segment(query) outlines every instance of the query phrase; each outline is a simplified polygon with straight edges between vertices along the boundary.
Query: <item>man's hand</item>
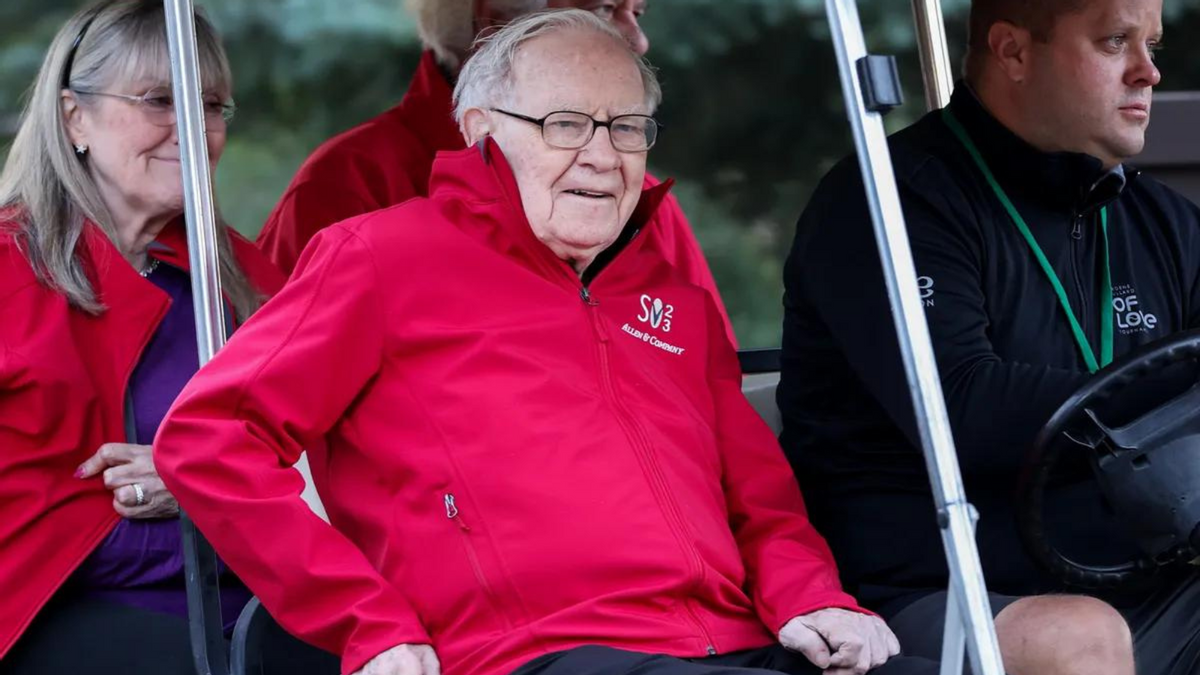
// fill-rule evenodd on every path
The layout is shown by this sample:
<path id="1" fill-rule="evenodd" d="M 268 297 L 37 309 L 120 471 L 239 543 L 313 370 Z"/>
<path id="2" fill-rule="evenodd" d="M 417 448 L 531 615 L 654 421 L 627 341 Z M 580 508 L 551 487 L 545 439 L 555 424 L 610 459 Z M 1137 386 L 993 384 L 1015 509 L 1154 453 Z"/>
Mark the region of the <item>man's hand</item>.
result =
<path id="1" fill-rule="evenodd" d="M 801 653 L 812 663 L 825 671 L 826 675 L 861 675 L 883 664 L 900 651 L 899 641 L 881 618 L 835 608 L 821 610 L 792 619 L 780 630 L 779 640 L 784 647 Z"/>
<path id="2" fill-rule="evenodd" d="M 122 517 L 132 519 L 155 519 L 175 517 L 179 515 L 179 507 L 175 499 L 165 487 L 154 466 L 151 446 L 115 443 L 108 443 L 103 445 L 79 467 L 75 475 L 81 479 L 88 479 L 102 473 L 105 487 L 113 492 L 113 507 Z"/>
<path id="3" fill-rule="evenodd" d="M 361 669 L 351 675 L 440 675 L 440 663 L 431 645 L 414 645 L 402 644 L 383 652 L 371 660 Z"/>

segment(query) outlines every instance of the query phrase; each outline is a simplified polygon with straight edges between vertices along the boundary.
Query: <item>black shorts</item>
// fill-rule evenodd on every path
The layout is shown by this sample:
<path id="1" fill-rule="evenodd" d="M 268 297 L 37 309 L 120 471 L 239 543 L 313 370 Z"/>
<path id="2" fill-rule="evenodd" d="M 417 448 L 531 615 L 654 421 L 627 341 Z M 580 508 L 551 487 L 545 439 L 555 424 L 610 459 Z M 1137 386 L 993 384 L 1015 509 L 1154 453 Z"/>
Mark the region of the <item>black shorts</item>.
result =
<path id="1" fill-rule="evenodd" d="M 940 659 L 944 632 L 947 592 L 943 591 L 928 594 L 904 604 L 900 609 L 889 612 L 889 607 L 884 607 L 881 614 L 898 639 L 904 654 L 936 660 Z M 997 616 L 1005 608 L 1021 598 L 993 593 L 989 593 L 989 601 L 993 617 Z M 968 674 L 971 672 L 968 665 L 963 672 Z"/>
<path id="2" fill-rule="evenodd" d="M 1200 671 L 1200 572 L 1187 572 L 1168 578 L 1153 591 L 1136 599 L 1098 596 L 1116 607 L 1126 619 L 1133 635 L 1138 675 L 1197 675 Z M 889 616 L 885 608 L 884 617 L 900 641 L 905 654 L 934 659 L 940 659 L 945 619 L 946 591 L 926 595 L 896 610 Z M 1020 597 L 989 594 L 993 617 Z"/>

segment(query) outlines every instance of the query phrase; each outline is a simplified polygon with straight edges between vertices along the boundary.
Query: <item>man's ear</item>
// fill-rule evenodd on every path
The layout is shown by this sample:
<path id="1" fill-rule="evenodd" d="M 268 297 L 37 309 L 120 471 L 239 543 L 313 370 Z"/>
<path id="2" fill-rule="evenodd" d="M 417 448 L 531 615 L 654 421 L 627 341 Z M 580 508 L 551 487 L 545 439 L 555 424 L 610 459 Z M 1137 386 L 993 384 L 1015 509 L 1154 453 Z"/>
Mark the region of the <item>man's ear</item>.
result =
<path id="1" fill-rule="evenodd" d="M 491 118 L 486 111 L 478 108 L 471 108 L 466 111 L 460 126 L 460 130 L 467 146 L 472 146 L 484 138 L 491 135 L 493 131 Z"/>
<path id="2" fill-rule="evenodd" d="M 60 96 L 60 104 L 65 127 L 69 138 L 72 144 L 87 146 L 88 144 L 83 123 L 84 112 L 73 92 L 68 89 L 63 89 Z"/>
<path id="3" fill-rule="evenodd" d="M 1033 43 L 1033 36 L 1029 30 L 1005 21 L 999 21 L 992 25 L 988 33 L 988 43 L 989 49 L 1000 70 L 1014 83 L 1022 83 L 1027 79 L 1031 65 L 1031 50 Z"/>

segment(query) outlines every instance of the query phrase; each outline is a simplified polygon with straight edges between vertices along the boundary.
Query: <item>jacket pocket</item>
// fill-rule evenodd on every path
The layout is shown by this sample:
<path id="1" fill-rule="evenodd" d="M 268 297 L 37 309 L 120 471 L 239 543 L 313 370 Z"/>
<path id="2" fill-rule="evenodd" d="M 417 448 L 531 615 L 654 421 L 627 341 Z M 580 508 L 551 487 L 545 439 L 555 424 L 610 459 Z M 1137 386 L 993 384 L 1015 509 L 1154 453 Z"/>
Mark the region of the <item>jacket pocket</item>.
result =
<path id="1" fill-rule="evenodd" d="M 467 522 L 453 493 L 447 493 L 442 496 L 447 519 L 456 527 L 460 534 L 466 556 L 477 581 L 491 610 L 503 623 L 507 629 L 511 630 L 513 626 L 499 599 L 494 587 L 485 571 L 477 549 L 477 540 L 482 536 L 473 530 Z"/>

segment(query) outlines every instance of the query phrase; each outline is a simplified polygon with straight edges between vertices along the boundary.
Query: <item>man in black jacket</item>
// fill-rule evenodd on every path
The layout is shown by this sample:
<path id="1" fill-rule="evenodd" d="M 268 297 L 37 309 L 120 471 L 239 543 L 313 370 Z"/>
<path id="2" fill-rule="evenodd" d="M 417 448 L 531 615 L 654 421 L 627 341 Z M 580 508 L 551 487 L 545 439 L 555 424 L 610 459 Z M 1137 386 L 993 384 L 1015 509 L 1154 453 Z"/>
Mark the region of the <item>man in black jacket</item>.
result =
<path id="1" fill-rule="evenodd" d="M 1056 408 L 1098 368 L 1148 342 L 1200 325 L 1200 208 L 1124 163 L 1142 150 L 1153 88 L 1161 79 L 1152 57 L 1161 39 L 1161 0 L 973 0 L 967 72 L 947 109 L 932 113 L 891 139 L 892 155 L 944 391 L 969 498 L 981 511 L 978 539 L 1006 665 L 1009 673 L 1132 673 L 1131 640 L 1142 674 L 1200 673 L 1200 586 L 1189 573 L 1167 580 L 1154 590 L 1125 597 L 1038 594 L 1068 592 L 1038 571 L 1016 537 L 1014 493 L 1020 467 L 1034 437 Z M 824 179 L 801 218 L 786 273 L 783 379 L 778 394 L 785 425 L 781 439 L 803 485 L 814 522 L 828 535 L 849 588 L 888 619 L 908 653 L 934 653 L 940 647 L 947 569 L 857 163 L 849 157 Z M 1083 478 L 1052 491 L 1047 509 L 1052 531 L 1069 530 L 1067 548 L 1107 560 L 1128 551 L 1103 511 L 1093 480 Z"/>

